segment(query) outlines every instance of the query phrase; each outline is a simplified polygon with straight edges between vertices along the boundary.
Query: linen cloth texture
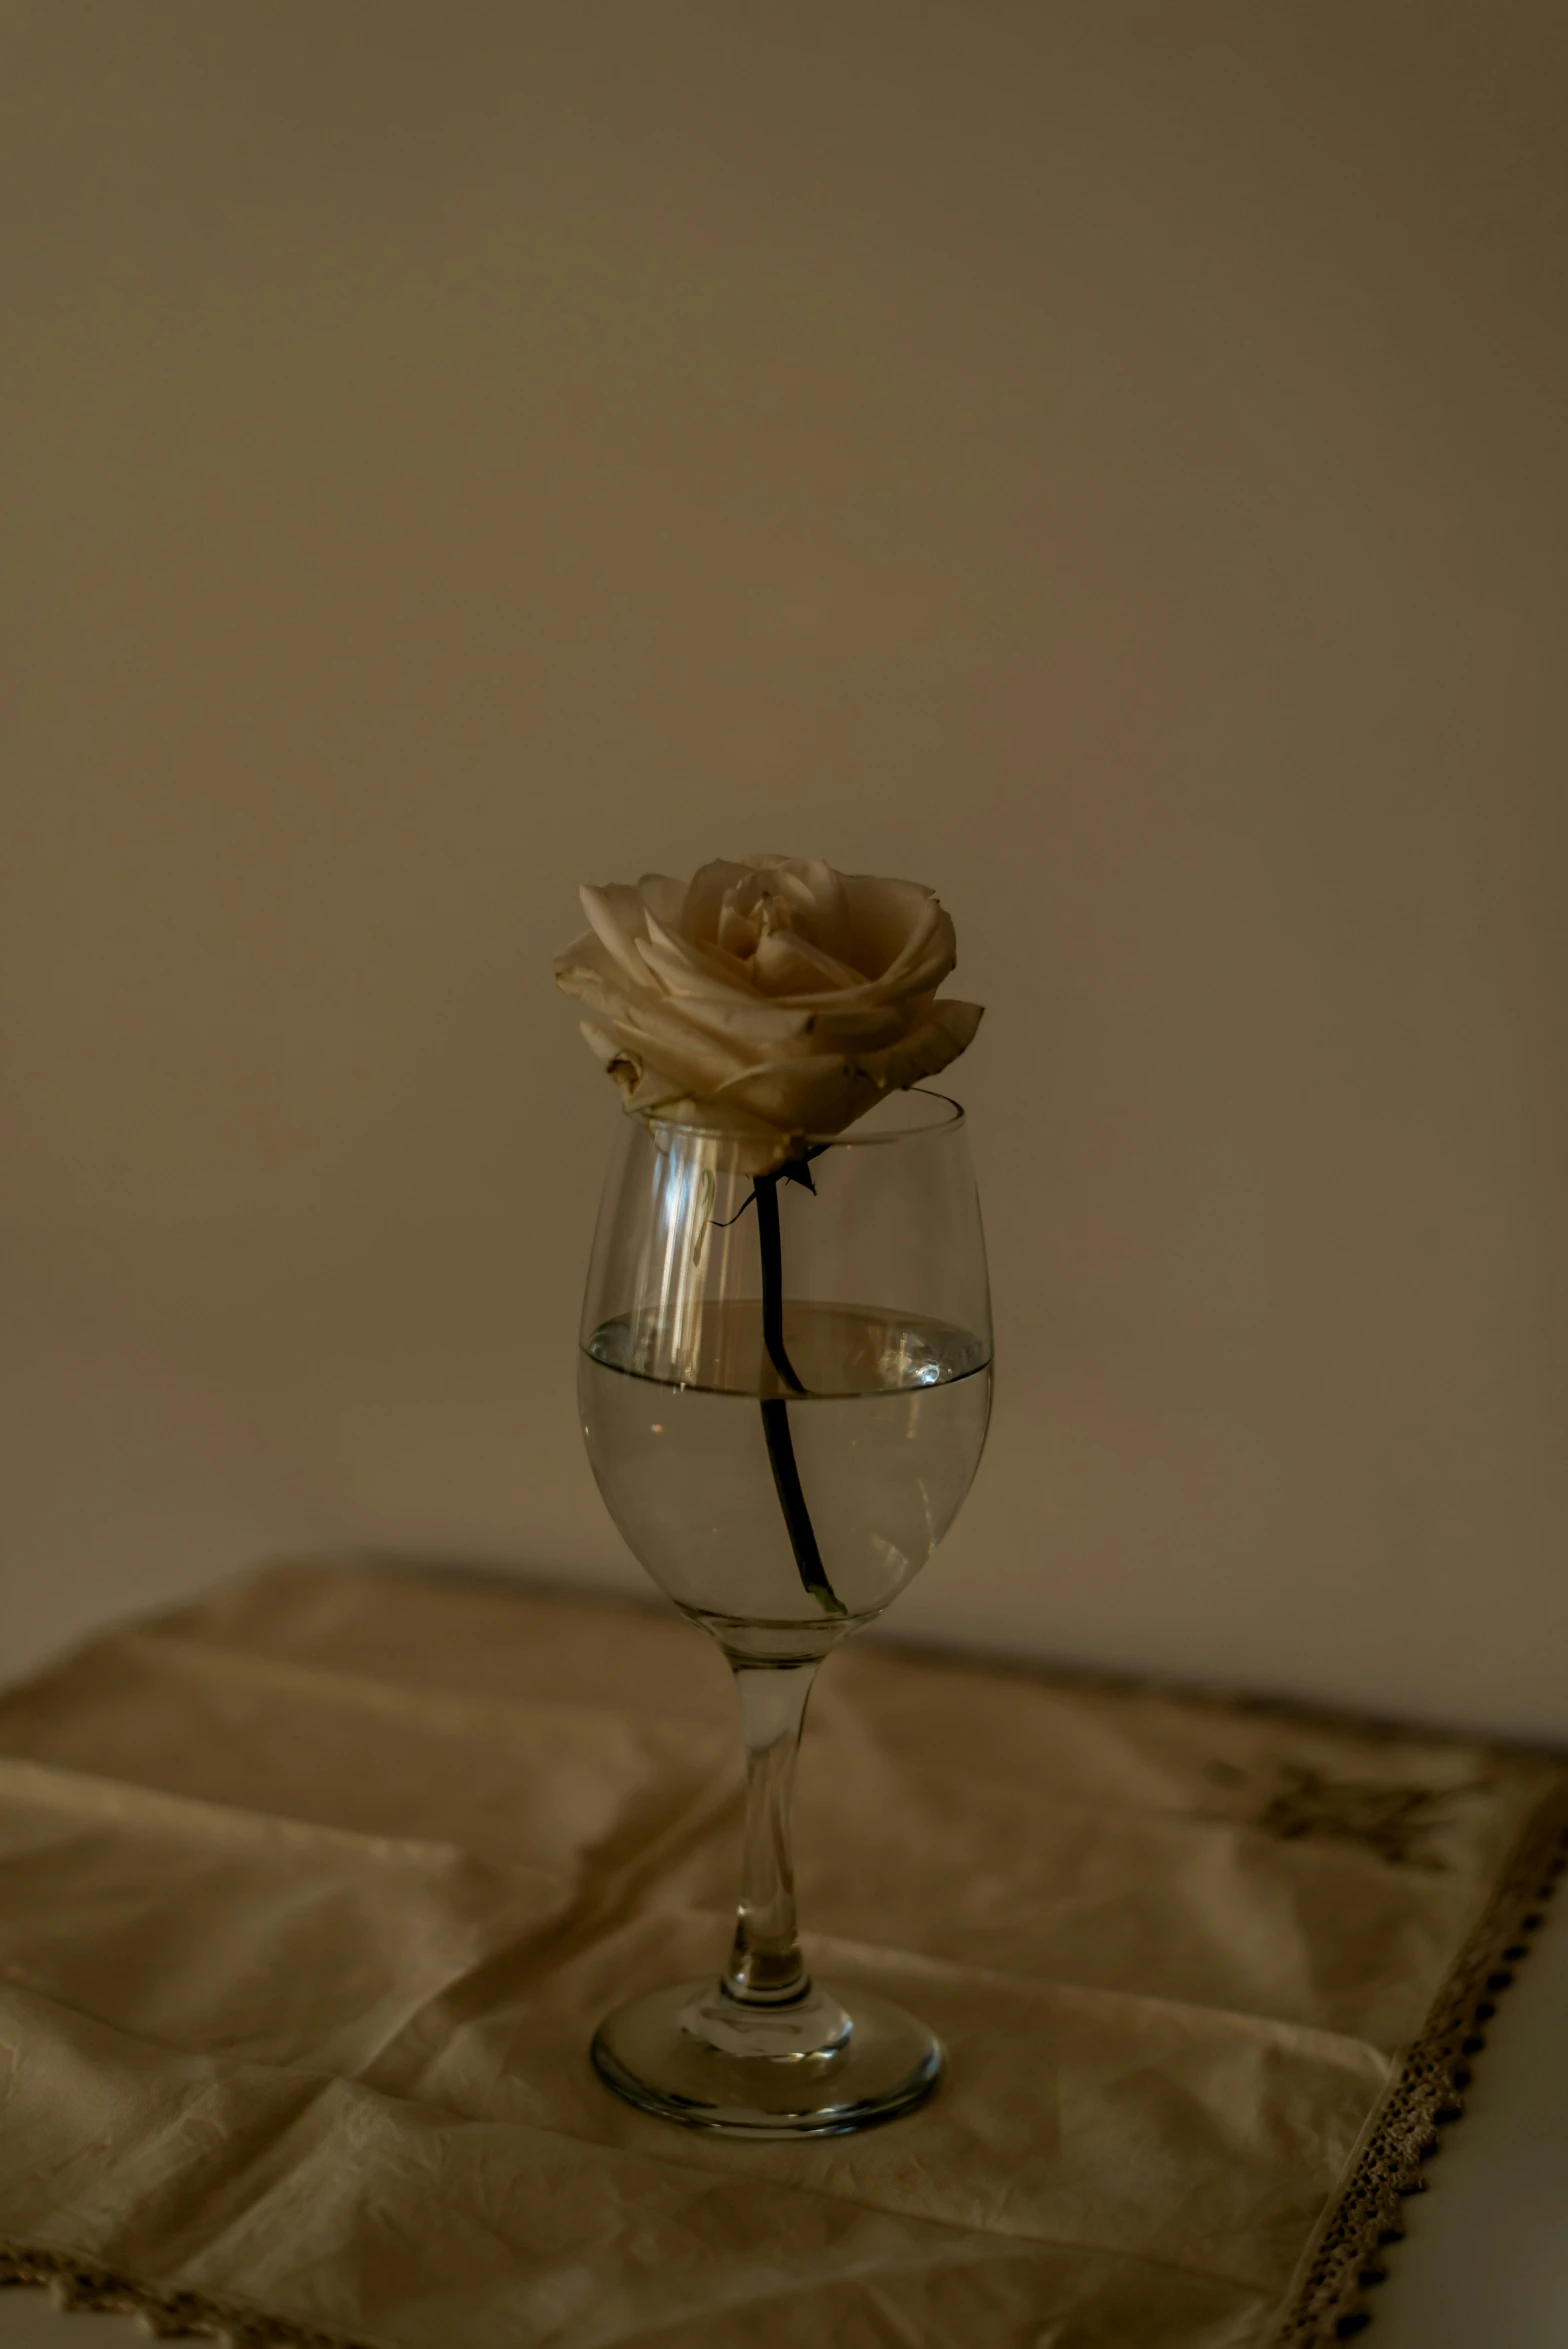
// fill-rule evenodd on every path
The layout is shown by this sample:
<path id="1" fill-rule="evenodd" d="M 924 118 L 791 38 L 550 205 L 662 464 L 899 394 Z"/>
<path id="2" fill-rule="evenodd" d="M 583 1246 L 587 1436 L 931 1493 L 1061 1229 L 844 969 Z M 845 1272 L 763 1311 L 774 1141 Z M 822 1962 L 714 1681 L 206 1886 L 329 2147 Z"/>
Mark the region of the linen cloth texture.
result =
<path id="1" fill-rule="evenodd" d="M 669 2127 L 626 2108 L 592 2076 L 586 2046 L 598 2017 L 633 1990 L 720 1967 L 739 1867 L 740 1765 L 733 1696 L 719 1653 L 674 1615 L 475 1578 L 311 1563 L 272 1568 L 162 1619 L 107 1635 L 0 1702 L 0 2004 L 4 2018 L 0 2223 L 11 2274 L 246 2343 L 352 2342 L 376 2349 L 734 2349 L 936 2349 L 1241 2349 L 1302 2335 L 1302 2284 L 1373 2159 L 1407 2060 L 1510 1882 L 1563 1801 L 1564 1770 L 1548 1759 L 863 1644 L 828 1659 L 811 1704 L 798 1797 L 799 1876 L 809 1962 L 839 1989 L 881 1988 L 940 2030 L 951 2069 L 929 2107 L 863 2136 L 748 2144 Z"/>

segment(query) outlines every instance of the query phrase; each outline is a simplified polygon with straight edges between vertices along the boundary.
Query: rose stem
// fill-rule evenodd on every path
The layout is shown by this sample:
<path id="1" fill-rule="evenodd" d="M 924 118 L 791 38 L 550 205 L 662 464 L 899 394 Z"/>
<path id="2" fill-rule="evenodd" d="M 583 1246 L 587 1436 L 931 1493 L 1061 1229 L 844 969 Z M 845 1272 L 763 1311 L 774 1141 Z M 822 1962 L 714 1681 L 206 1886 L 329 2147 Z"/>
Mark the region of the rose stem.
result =
<path id="1" fill-rule="evenodd" d="M 842 1614 L 846 1611 L 828 1581 L 801 1483 L 785 1396 L 761 1398 L 763 1426 L 775 1487 L 801 1582 L 827 1613 Z M 782 1251 L 777 1185 L 783 1170 L 758 1178 L 755 1185 L 762 1281 L 762 1320 L 764 1347 L 778 1376 L 795 1394 L 806 1392 L 791 1363 L 784 1344 Z"/>

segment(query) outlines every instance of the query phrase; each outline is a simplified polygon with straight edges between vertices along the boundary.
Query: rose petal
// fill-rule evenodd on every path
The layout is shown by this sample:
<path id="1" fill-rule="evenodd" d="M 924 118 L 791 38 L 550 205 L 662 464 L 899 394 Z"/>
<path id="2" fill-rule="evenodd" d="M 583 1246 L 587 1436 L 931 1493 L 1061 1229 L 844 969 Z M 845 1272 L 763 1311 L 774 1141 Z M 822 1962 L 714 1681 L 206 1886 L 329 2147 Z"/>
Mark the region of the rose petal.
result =
<path id="1" fill-rule="evenodd" d="M 895 964 L 918 952 L 938 921 L 945 917 L 934 893 L 914 883 L 863 875 L 845 876 L 846 909 L 859 965 L 874 977 L 886 976 Z"/>
<path id="2" fill-rule="evenodd" d="M 780 999 L 814 1005 L 825 1000 L 836 1003 L 869 1005 L 914 1003 L 932 995 L 951 970 L 956 959 L 950 939 L 938 931 L 922 959 L 906 966 L 901 956 L 884 976 L 866 980 L 854 987 L 820 991 L 807 991 Z"/>
<path id="3" fill-rule="evenodd" d="M 714 1094 L 714 1102 L 745 1111 L 780 1130 L 798 1135 L 834 1134 L 876 1102 L 880 1088 L 856 1063 L 839 1054 L 785 1059 L 762 1064 L 733 1079 Z"/>
<path id="4" fill-rule="evenodd" d="M 809 1010 L 770 1004 L 754 995 L 730 996 L 687 994 L 679 999 L 679 1015 L 695 1026 L 735 1044 L 759 1058 L 770 1057 L 798 1041 L 804 1050 L 814 1050 L 813 1038 L 818 1022 Z"/>
<path id="5" fill-rule="evenodd" d="M 703 946 L 677 936 L 650 918 L 648 936 L 638 941 L 639 960 L 672 992 L 679 995 L 724 993 L 754 1003 L 757 998 L 748 967 L 716 946 Z"/>
<path id="6" fill-rule="evenodd" d="M 737 957 L 749 960 L 759 942 L 760 930 L 758 922 L 735 903 L 732 897 L 727 896 L 718 916 L 716 943 L 720 950 Z"/>
<path id="7" fill-rule="evenodd" d="M 851 1055 L 884 1047 L 909 1030 L 910 1020 L 906 1005 L 854 1005 L 844 1010 L 834 997 L 821 996 L 780 1002 L 774 1008 L 804 1021 L 803 1031 L 810 1039 L 810 1049 L 820 1054 L 830 1051 Z"/>
<path id="8" fill-rule="evenodd" d="M 687 886 L 681 911 L 671 926 L 678 929 L 687 940 L 695 944 L 711 944 L 717 941 L 720 915 L 728 891 L 745 876 L 745 865 L 725 860 L 715 860 L 699 869 Z"/>
<path id="9" fill-rule="evenodd" d="M 555 960 L 555 980 L 563 991 L 595 1006 L 620 1005 L 635 993 L 650 993 L 647 978 L 641 973 L 635 986 L 599 937 L 591 931 L 583 933 Z"/>
<path id="10" fill-rule="evenodd" d="M 630 1111 L 647 1113 L 689 1100 L 678 1083 L 659 1070 L 648 1068 L 640 1056 L 589 1023 L 582 1023 L 581 1032 L 623 1094 L 625 1107 Z"/>
<path id="11" fill-rule="evenodd" d="M 939 973 L 935 985 L 950 972 L 957 960 L 956 937 L 951 919 L 936 899 L 932 898 L 914 923 L 902 947 L 881 974 L 882 985 L 908 991 L 915 982 L 913 974 L 933 968 Z"/>
<path id="12" fill-rule="evenodd" d="M 760 1055 L 744 1038 L 725 1037 L 699 1027 L 669 1005 L 667 999 L 648 997 L 627 1006 L 615 1016 L 603 1016 L 601 1022 L 621 1044 L 697 1093 L 711 1092 L 747 1070 Z"/>
<path id="13" fill-rule="evenodd" d="M 951 998 L 934 1002 L 927 1023 L 883 1050 L 856 1057 L 883 1090 L 906 1089 L 924 1077 L 939 1073 L 968 1047 L 983 1017 L 983 1007 Z"/>
<path id="14" fill-rule="evenodd" d="M 762 1064 L 729 1081 L 716 1097 L 802 1136 L 835 1134 L 889 1091 L 903 1090 L 949 1065 L 972 1039 L 982 1016 L 981 1007 L 955 1001 L 933 1006 L 933 1016 L 918 1031 L 891 1046 L 871 1052 L 789 1058 Z"/>
<path id="15" fill-rule="evenodd" d="M 841 962 L 805 935 L 776 929 L 764 935 L 752 960 L 758 988 L 767 995 L 838 991 L 864 985 L 863 974 Z"/>
<path id="16" fill-rule="evenodd" d="M 812 912 L 809 933 L 814 941 L 831 955 L 852 967 L 856 964 L 855 944 L 849 925 L 847 899 L 843 877 L 822 859 L 799 862 L 795 868 L 810 893 Z"/>
<path id="17" fill-rule="evenodd" d="M 584 911 L 593 930 L 614 959 L 636 984 L 646 984 L 635 950 L 635 943 L 644 926 L 644 909 L 638 892 L 623 884 L 612 884 L 602 889 L 584 885 L 579 892 Z"/>

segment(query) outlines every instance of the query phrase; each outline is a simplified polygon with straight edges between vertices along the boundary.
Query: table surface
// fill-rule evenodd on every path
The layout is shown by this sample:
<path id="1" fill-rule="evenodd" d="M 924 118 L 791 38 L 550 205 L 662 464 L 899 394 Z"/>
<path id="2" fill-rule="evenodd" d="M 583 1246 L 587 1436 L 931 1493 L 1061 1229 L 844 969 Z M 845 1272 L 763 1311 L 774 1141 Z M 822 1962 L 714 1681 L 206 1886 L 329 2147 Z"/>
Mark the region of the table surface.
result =
<path id="1" fill-rule="evenodd" d="M 1407 2202 L 1409 2240 L 1391 2254 L 1391 2276 L 1374 2301 L 1378 2349 L 1561 2349 L 1568 2340 L 1568 1900 L 1565 1895 L 1493 2027 L 1492 2044 L 1477 2071 L 1464 2122 L 1446 2132 L 1428 2192 Z M 130 2318 L 58 2313 L 40 2291 L 0 2292 L 0 2349 L 125 2349 L 147 2337 Z"/>

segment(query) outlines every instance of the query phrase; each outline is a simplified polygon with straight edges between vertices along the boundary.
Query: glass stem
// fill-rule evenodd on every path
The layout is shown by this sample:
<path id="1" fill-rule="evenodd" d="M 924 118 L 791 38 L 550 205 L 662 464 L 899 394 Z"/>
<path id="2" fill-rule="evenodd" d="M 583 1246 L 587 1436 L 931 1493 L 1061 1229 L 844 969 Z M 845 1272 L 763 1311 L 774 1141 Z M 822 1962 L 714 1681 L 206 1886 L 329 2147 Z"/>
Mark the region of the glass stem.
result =
<path id="1" fill-rule="evenodd" d="M 741 1893 L 733 1945 L 724 1983 L 732 1997 L 752 2005 L 778 2005 L 802 1997 L 810 1987 L 798 1943 L 790 1836 L 790 1816 L 795 1768 L 806 1705 L 817 1667 L 816 1660 L 783 1664 L 754 1664 L 731 1659 L 739 1699 L 746 1758 L 746 1821 Z"/>

